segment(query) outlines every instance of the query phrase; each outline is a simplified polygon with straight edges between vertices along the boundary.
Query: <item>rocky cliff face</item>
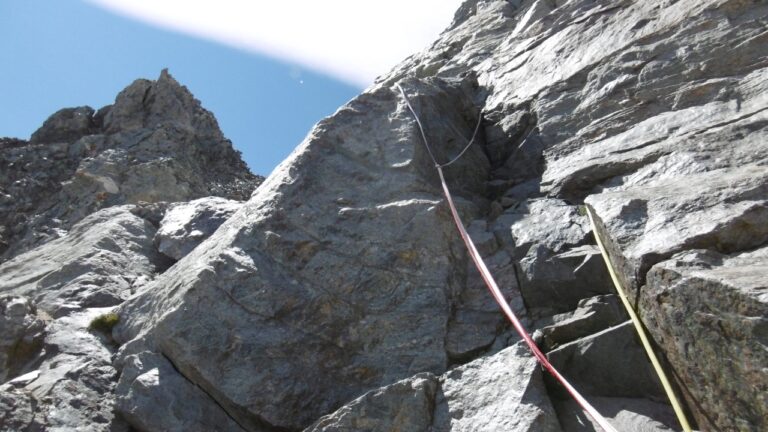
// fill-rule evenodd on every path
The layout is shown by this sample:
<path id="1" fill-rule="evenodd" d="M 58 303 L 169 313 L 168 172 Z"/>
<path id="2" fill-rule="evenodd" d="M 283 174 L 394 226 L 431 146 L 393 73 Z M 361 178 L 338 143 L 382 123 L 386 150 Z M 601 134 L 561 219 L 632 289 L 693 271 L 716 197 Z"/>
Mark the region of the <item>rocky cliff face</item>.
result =
<path id="1" fill-rule="evenodd" d="M 165 72 L 156 82 L 138 81 L 120 94 L 114 106 L 97 112 L 84 108 L 59 111 L 27 142 L 7 139 L 1 143 L 5 263 L 0 264 L 0 362 L 0 430 L 57 430 L 386 431 L 579 431 L 599 429 L 539 367 L 502 318 L 467 257 L 451 219 L 415 123 L 395 85 L 401 85 L 409 95 L 440 161 L 456 156 L 481 120 L 477 144 L 445 172 L 470 232 L 507 297 L 553 363 L 621 431 L 680 430 L 614 291 L 581 204 L 591 207 L 615 268 L 700 431 L 759 431 L 768 427 L 768 297 L 768 146 L 768 4 L 731 0 L 626 1 L 468 0 L 451 25 L 429 49 L 411 57 L 311 131 L 307 138 L 251 196 L 256 183 L 206 111 Z M 24 201 L 22 189 L 38 194 Z"/>

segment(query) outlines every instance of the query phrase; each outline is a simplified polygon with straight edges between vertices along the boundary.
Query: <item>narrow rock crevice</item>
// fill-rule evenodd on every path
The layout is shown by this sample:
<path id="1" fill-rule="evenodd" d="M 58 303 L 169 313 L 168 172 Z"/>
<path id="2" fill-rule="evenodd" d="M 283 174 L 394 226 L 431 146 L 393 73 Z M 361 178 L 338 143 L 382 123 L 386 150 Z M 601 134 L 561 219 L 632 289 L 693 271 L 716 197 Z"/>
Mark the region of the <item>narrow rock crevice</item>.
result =
<path id="1" fill-rule="evenodd" d="M 296 430 L 278 427 L 270 424 L 255 414 L 249 413 L 249 427 L 247 427 L 239 421 L 237 416 L 233 415 L 224 404 L 221 403 L 210 393 L 206 389 L 187 377 L 176 365 L 171 357 L 161 352 L 160 354 L 172 367 L 176 373 L 207 396 L 210 401 L 221 409 L 235 423 L 241 427 L 244 431 L 273 432 L 296 432 Z"/>

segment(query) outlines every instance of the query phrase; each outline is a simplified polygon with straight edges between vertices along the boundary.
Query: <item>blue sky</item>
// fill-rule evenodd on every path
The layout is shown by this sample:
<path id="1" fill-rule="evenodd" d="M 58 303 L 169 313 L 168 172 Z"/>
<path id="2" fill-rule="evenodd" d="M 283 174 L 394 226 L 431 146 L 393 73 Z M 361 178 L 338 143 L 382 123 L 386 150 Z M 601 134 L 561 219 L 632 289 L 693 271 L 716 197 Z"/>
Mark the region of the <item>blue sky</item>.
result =
<path id="1" fill-rule="evenodd" d="M 116 15 L 84 2 L 72 0 L 1 0 L 0 5 L 0 50 L 3 60 L 0 70 L 0 136 L 27 138 L 51 114 L 60 108 L 87 105 L 97 108 L 112 103 L 118 92 L 137 78 L 156 79 L 165 66 L 177 80 L 188 87 L 204 106 L 215 114 L 224 133 L 242 153 L 250 168 L 256 173 L 266 175 L 302 140 L 313 124 L 359 93 L 362 87 L 303 69 L 299 64 L 291 64 L 208 41 L 160 29 Z"/>
<path id="2" fill-rule="evenodd" d="M 360 92 L 376 76 L 385 72 L 409 54 L 427 46 L 449 22 L 460 0 L 392 0 L 383 3 L 378 0 L 293 0 L 289 2 L 265 2 L 246 0 L 218 0 L 214 2 L 192 2 L 181 0 L 0 0 L 0 50 L 3 60 L 0 69 L 0 136 L 27 138 L 50 115 L 60 108 L 87 105 L 96 109 L 113 102 L 117 93 L 137 78 L 156 79 L 164 67 L 215 115 L 222 129 L 255 173 L 266 175 L 299 144 L 314 124 Z"/>

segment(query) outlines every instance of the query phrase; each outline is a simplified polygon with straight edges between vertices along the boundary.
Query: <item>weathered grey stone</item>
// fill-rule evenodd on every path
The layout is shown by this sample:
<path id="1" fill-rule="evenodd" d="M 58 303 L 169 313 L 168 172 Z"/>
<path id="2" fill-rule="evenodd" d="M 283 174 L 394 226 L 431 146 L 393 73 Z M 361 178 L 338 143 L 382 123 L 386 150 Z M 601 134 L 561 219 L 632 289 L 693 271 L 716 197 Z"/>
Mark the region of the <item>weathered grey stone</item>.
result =
<path id="1" fill-rule="evenodd" d="M 14 377 L 24 368 L 25 364 L 33 358 L 37 351 L 41 348 L 45 330 L 45 322 L 38 317 L 35 306 L 27 299 L 23 297 L 4 296 L 0 298 L 0 384 Z"/>
<path id="2" fill-rule="evenodd" d="M 588 241 L 591 230 L 587 218 L 580 214 L 577 207 L 556 199 L 532 199 L 523 202 L 506 210 L 503 214 L 494 221 L 492 228 L 504 245 L 514 251 L 514 256 L 518 258 L 525 256 L 533 245 L 541 245 L 557 253 L 565 251 L 567 248 L 584 244 Z"/>
<path id="3" fill-rule="evenodd" d="M 307 432 L 354 432 L 421 431 L 426 432 L 431 430 L 435 399 L 439 386 L 437 377 L 429 373 L 424 373 L 369 392 L 349 403 L 333 413 L 323 417 L 304 431 Z"/>
<path id="4" fill-rule="evenodd" d="M 540 194 L 540 179 L 535 178 L 514 186 L 506 191 L 502 200 L 506 198 L 515 203 L 526 200 L 526 199 L 536 197 Z"/>
<path id="5" fill-rule="evenodd" d="M 502 431 L 557 432 L 561 430 L 554 410 L 547 395 L 537 362 L 521 342 L 492 356 L 483 358 L 453 369 L 438 378 L 431 374 L 420 374 L 379 389 L 373 390 L 321 419 L 305 431 L 312 432 L 350 431 L 420 431 L 429 432 L 466 431 Z"/>
<path id="6" fill-rule="evenodd" d="M 660 403 L 645 399 L 592 397 L 589 401 L 618 431 L 645 432 L 668 432 L 681 430 L 675 414 L 669 405 Z M 553 401 L 564 432 L 599 432 L 603 430 L 597 423 L 572 400 Z"/>
<path id="7" fill-rule="evenodd" d="M 701 100 L 699 104 L 677 110 L 661 111 L 646 119 L 628 124 L 622 129 L 618 129 L 604 139 L 574 149 L 566 156 L 562 156 L 549 165 L 543 177 L 546 188 L 571 196 L 583 196 L 591 190 L 622 190 L 662 184 L 687 184 L 699 190 L 707 185 L 698 185 L 698 174 L 720 169 L 735 169 L 762 161 L 768 152 L 764 139 L 766 133 L 762 127 L 768 115 L 764 110 L 767 100 L 765 96 L 767 70 L 761 69 L 750 73 L 744 70 L 744 77 L 725 83 L 719 97 Z"/>
<path id="8" fill-rule="evenodd" d="M 519 270 L 520 289 L 526 305 L 534 317 L 548 316 L 574 310 L 582 299 L 613 292 L 614 288 L 599 249 L 595 246 L 584 246 L 573 248 L 557 254 L 542 244 L 536 244 L 529 249 L 527 254 L 518 262 Z"/>
<path id="9" fill-rule="evenodd" d="M 432 430 L 436 432 L 449 431 L 526 431 L 535 432 L 560 431 L 560 427 L 545 388 L 540 369 L 537 362 L 523 342 L 518 343 L 492 356 L 479 359 L 448 371 L 441 379 L 441 387 L 437 398 Z"/>
<path id="10" fill-rule="evenodd" d="M 595 211 L 599 228 L 612 259 L 625 286 L 633 293 L 644 283 L 644 275 L 652 265 L 680 251 L 701 248 L 710 248 L 728 253 L 755 247 L 768 241 L 768 167 L 752 164 L 737 168 L 716 170 L 678 178 L 674 181 L 662 179 L 650 184 L 591 196 L 586 201 Z"/>
<path id="11" fill-rule="evenodd" d="M 500 246 L 496 237 L 492 232 L 488 230 L 488 222 L 484 220 L 480 219 L 471 222 L 466 228 L 468 233 L 481 256 L 488 257 L 492 255 L 498 251 Z"/>
<path id="12" fill-rule="evenodd" d="M 168 360 L 161 355 L 147 352 L 128 356 L 123 360 L 122 371 L 116 390 L 116 410 L 135 428 L 148 431 L 244 431 L 241 427 L 212 399 L 199 388 L 179 374 Z"/>
<path id="13" fill-rule="evenodd" d="M 284 428 L 305 427 L 322 415 L 367 391 L 422 372 L 442 373 L 448 365 L 445 338 L 451 307 L 459 299 L 467 257 L 447 208 L 441 202 L 440 187 L 413 120 L 397 90 L 390 88 L 365 93 L 318 125 L 292 156 L 274 171 L 270 181 L 263 184 L 251 200 L 207 240 L 153 282 L 152 287 L 120 307 L 121 322 L 114 335 L 122 342 L 139 337 L 169 358 L 182 374 L 209 393 L 247 429 L 267 424 Z M 402 83 L 412 95 L 439 158 L 444 161 L 461 150 L 475 123 L 471 80 L 411 80 Z M 482 191 L 489 164 L 480 148 L 475 146 L 445 172 L 457 195 L 471 199 Z M 470 200 L 461 200 L 462 214 L 470 217 L 478 212 Z"/>
<path id="14" fill-rule="evenodd" d="M 160 222 L 154 241 L 160 252 L 176 260 L 180 259 L 211 235 L 216 229 L 242 206 L 242 202 L 216 197 L 207 197 L 184 203 L 172 204 L 165 213 L 164 217 Z"/>
<path id="15" fill-rule="evenodd" d="M 756 371 L 764 368 L 768 361 L 761 348 L 749 348 L 740 353 L 738 348 L 753 336 L 723 330 L 717 322 L 731 322 L 737 328 L 741 328 L 744 304 L 754 304 L 757 308 L 743 320 L 754 325 L 753 318 L 765 320 L 765 300 L 756 302 L 733 288 L 745 282 L 747 287 L 765 278 L 759 257 L 753 264 L 745 264 L 746 268 L 756 265 L 754 270 L 759 276 L 751 283 L 740 279 L 741 271 L 735 261 L 732 269 L 724 270 L 724 277 L 706 282 L 696 277 L 675 282 L 676 300 L 671 304 L 664 303 L 666 283 L 657 274 L 653 289 L 646 282 L 649 269 L 655 264 L 677 253 L 700 248 L 732 253 L 763 244 L 768 240 L 768 174 L 763 166 L 753 164 L 682 176 L 674 181 L 661 179 L 654 183 L 596 195 L 586 200 L 597 210 L 598 225 L 632 302 L 639 297 L 645 299 L 639 306 L 658 343 L 664 346 L 686 388 L 693 394 L 691 406 L 700 424 L 708 428 L 747 430 L 761 429 L 765 415 L 756 407 L 765 405 L 765 400 L 752 391 L 755 383 L 762 382 L 759 386 L 766 387 L 765 372 L 750 375 L 749 385 L 730 387 L 745 376 L 738 364 L 752 364 Z M 710 324 L 683 318 L 682 311 L 691 311 L 690 318 L 701 316 L 701 310 L 711 310 Z M 673 272 L 666 277 L 673 277 L 676 259 L 665 267 Z M 704 348 L 695 355 L 691 344 Z M 703 406 L 699 398 L 706 401 L 706 413 L 698 406 Z M 721 355 L 709 348 L 723 349 Z M 720 398 L 708 399 L 714 394 L 722 394 Z"/>
<path id="16" fill-rule="evenodd" d="M 553 316 L 537 323 L 544 338 L 543 350 L 548 351 L 562 345 L 599 332 L 609 327 L 613 327 L 627 320 L 628 316 L 615 295 L 602 295 L 585 299 L 580 301 L 576 310 Z"/>
<path id="17" fill-rule="evenodd" d="M 130 212 L 141 218 L 146 220 L 155 227 L 159 227 L 160 223 L 164 216 L 169 206 L 169 204 L 165 202 L 157 202 L 151 203 L 143 201 L 139 201 L 134 207 L 130 209 Z"/>
<path id="18" fill-rule="evenodd" d="M 444 207 L 434 172 L 411 118 L 393 84 L 404 83 L 443 162 L 461 150 L 480 112 L 483 116 L 477 145 L 446 172 L 465 220 L 487 219 L 490 230 L 475 222 L 472 227 L 500 279 L 514 278 L 513 263 L 544 246 L 552 252 L 525 264 L 538 270 L 529 282 L 547 284 L 558 270 L 550 258 L 591 242 L 588 225 L 575 206 L 585 201 L 596 210 L 598 227 L 632 299 L 690 398 L 714 415 L 695 414 L 703 430 L 760 430 L 763 401 L 750 386 L 723 382 L 741 372 L 764 393 L 763 303 L 757 277 L 766 273 L 755 249 L 767 242 L 765 162 L 768 158 L 768 46 L 765 28 L 768 3 L 737 0 L 560 1 L 542 0 L 467 0 L 446 32 L 428 49 L 407 59 L 362 95 L 316 127 L 305 142 L 244 207 L 201 245 L 124 306 L 115 336 L 154 355 L 163 355 L 247 429 L 300 429 L 365 393 L 376 400 L 356 399 L 390 411 L 402 406 L 380 389 L 424 371 L 439 374 L 453 363 L 501 349 L 512 339 L 479 290 Z M 211 119 L 185 90 L 164 73 L 157 82 L 136 81 L 109 107 L 92 116 L 96 131 L 75 125 L 76 134 L 61 143 L 0 141 L 0 250 L 7 259 L 64 234 L 95 209 L 130 202 L 184 201 L 211 194 L 244 200 L 248 182 Z M 579 303 L 576 295 L 565 303 L 582 309 L 556 318 L 539 333 L 569 370 L 577 372 L 578 388 L 610 397 L 604 413 L 630 431 L 661 427 L 643 409 L 645 401 L 615 401 L 630 388 L 640 396 L 657 395 L 639 362 L 645 358 L 625 325 L 583 337 L 613 322 L 612 305 Z M 493 403 L 478 394 L 475 381 L 462 388 L 468 396 L 455 398 L 454 411 L 467 409 L 467 428 L 485 427 L 492 416 L 471 417 Z M 563 304 L 543 296 L 536 301 L 542 323 Z M 30 403 L 21 395 L 9 410 L 21 413 Z M 691 249 L 709 249 L 694 260 L 682 257 Z M 353 418 L 331 417 L 341 429 Z M 517 283 L 506 283 L 515 302 Z M 722 349 L 732 349 L 740 358 L 723 356 Z M 730 256 L 712 262 L 711 251 Z M 415 415 L 407 421 L 417 426 L 424 422 Z M 164 388 L 152 394 L 171 399 Z M 124 349 L 123 359 L 140 352 Z M 697 345 L 679 345 L 696 337 Z"/>
<path id="19" fill-rule="evenodd" d="M 94 318 L 109 311 L 108 307 L 83 311 L 53 321 L 49 326 L 45 340 L 39 368 L 14 379 L 0 386 L 0 407 L 4 408 L 0 418 L 0 430 L 59 431 L 83 430 L 111 432 L 128 431 L 128 424 L 115 417 L 113 393 L 118 374 L 111 362 L 112 353 L 105 336 L 91 333 L 87 328 Z"/>
<path id="20" fill-rule="evenodd" d="M 475 265 L 471 261 L 466 263 L 466 283 L 453 307 L 453 313 L 448 322 L 448 329 L 445 339 L 446 350 L 450 360 L 461 363 L 470 360 L 497 342 L 497 338 L 506 328 L 507 322 L 499 307 L 491 295 Z M 508 253 L 502 249 L 484 259 L 486 264 L 513 310 L 523 321 L 527 323 L 527 312 L 520 293 L 515 275 L 514 265 Z"/>
<path id="21" fill-rule="evenodd" d="M 45 425 L 36 422 L 34 414 L 34 403 L 31 397 L 23 393 L 6 389 L 0 387 L 0 431 L 5 432 L 30 432 L 43 429 Z"/>
<path id="22" fill-rule="evenodd" d="M 563 345 L 547 353 L 548 360 L 584 395 L 638 398 L 656 398 L 663 401 L 664 395 L 661 386 L 642 348 L 636 340 L 635 328 L 630 321 L 626 322 L 589 336 Z"/>
<path id="23" fill-rule="evenodd" d="M 152 241 L 156 229 L 149 223 L 131 213 L 132 206 L 109 207 L 93 214 L 74 226 L 68 234 L 61 238 L 50 242 L 0 265 L 0 293 L 27 296 L 33 299 L 38 308 L 56 317 L 87 307 L 100 307 L 116 305 L 123 301 L 136 289 L 135 282 L 153 276 L 156 271 L 164 265 L 164 259 L 155 251 Z"/>
<path id="24" fill-rule="evenodd" d="M 753 251 L 729 255 L 701 250 L 683 252 L 653 267 L 647 276 L 647 284 L 642 290 L 640 306 L 644 314 L 644 320 L 654 338 L 663 349 L 675 372 L 686 387 L 685 395 L 689 397 L 701 429 L 742 430 L 760 430 L 768 427 L 768 350 L 768 277 L 768 248 L 763 247 Z"/>
<path id="25" fill-rule="evenodd" d="M 66 142 L 71 143 L 84 136 L 98 132 L 99 126 L 94 118 L 95 111 L 91 107 L 83 106 L 85 107 L 67 108 L 60 110 L 47 119 L 44 123 L 43 126 L 33 133 L 29 142 L 32 144 Z"/>

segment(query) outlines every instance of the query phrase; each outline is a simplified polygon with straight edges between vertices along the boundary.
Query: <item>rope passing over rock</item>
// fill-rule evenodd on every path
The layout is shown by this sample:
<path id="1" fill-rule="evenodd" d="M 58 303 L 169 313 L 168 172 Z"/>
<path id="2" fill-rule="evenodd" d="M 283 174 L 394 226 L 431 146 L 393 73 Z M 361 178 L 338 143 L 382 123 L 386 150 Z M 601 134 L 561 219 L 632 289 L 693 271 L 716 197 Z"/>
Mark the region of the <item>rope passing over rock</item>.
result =
<path id="1" fill-rule="evenodd" d="M 618 432 L 558 371 L 557 371 L 544 354 L 538 347 L 517 317 L 506 300 L 463 225 L 444 177 L 443 170 L 444 165 L 439 164 L 435 159 L 418 116 L 401 86 L 397 85 L 409 109 L 417 122 L 423 141 L 429 155 L 432 160 L 439 175 L 443 191 L 450 209 L 453 219 L 473 261 L 492 295 L 519 335 L 520 335 L 541 365 L 561 384 L 579 405 L 583 409 L 595 420 L 605 432 Z M 479 129 L 479 121 L 474 133 Z M 451 160 L 452 164 L 458 157 Z M 474 140 L 474 135 L 470 143 Z M 466 149 L 460 155 L 465 153 Z"/>
<path id="2" fill-rule="evenodd" d="M 603 242 L 600 236 L 595 222 L 593 213 L 589 206 L 585 206 L 596 241 L 607 266 L 609 273 L 621 300 L 630 317 L 639 336 L 643 346 L 657 374 L 668 397 L 680 424 L 684 432 L 691 432 L 692 430 L 689 424 L 683 409 L 653 349 L 642 324 L 634 309 L 628 299 L 615 272 Z"/>

